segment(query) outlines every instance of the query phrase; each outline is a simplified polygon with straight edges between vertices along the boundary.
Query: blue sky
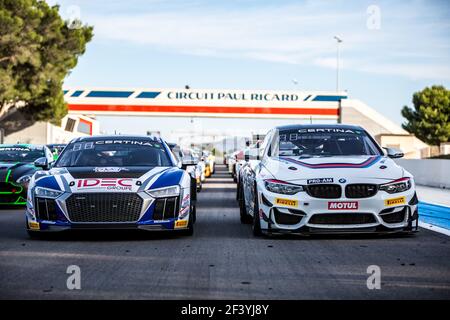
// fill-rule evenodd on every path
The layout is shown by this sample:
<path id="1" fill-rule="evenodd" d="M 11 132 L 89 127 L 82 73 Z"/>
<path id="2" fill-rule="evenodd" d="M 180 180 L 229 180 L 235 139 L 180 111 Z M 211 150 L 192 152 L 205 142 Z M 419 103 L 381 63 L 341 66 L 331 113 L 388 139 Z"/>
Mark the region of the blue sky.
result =
<path id="1" fill-rule="evenodd" d="M 66 18 L 77 15 L 86 23 L 94 26 L 94 38 L 76 67 L 66 80 L 65 86 L 157 87 L 184 87 L 185 83 L 194 88 L 325 90 L 335 90 L 336 43 L 332 36 L 339 35 L 344 41 L 341 46 L 341 89 L 348 90 L 349 96 L 360 99 L 399 124 L 403 121 L 399 111 L 404 104 L 411 105 L 412 93 L 432 84 L 442 84 L 450 88 L 450 1 L 350 1 L 346 0 L 328 1 L 268 1 L 246 0 L 209 1 L 199 0 L 130 0 L 126 1 L 48 0 L 50 4 L 61 3 L 61 14 Z M 102 125 L 111 129 L 117 118 L 109 118 Z"/>

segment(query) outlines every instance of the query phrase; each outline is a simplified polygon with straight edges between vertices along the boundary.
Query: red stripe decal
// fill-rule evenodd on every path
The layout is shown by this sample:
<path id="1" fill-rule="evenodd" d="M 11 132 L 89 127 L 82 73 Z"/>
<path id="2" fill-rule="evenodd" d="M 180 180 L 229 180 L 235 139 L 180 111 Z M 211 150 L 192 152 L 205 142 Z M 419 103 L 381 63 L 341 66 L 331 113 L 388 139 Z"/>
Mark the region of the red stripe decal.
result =
<path id="1" fill-rule="evenodd" d="M 339 112 L 337 108 L 306 108 L 266 107 L 239 107 L 217 106 L 181 106 L 139 105 L 107 105 L 85 104 L 68 104 L 69 111 L 84 111 L 91 112 L 95 111 L 126 112 L 155 112 L 178 113 L 221 113 L 230 114 L 235 113 L 240 114 L 276 114 L 307 115 L 327 115 L 338 116 Z"/>

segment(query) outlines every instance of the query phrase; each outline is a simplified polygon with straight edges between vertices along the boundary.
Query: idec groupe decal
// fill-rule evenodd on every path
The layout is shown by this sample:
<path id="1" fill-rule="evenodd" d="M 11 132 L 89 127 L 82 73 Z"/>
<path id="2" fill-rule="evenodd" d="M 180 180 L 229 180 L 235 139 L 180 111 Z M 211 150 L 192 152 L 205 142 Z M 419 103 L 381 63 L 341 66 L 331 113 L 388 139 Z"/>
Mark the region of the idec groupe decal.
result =
<path id="1" fill-rule="evenodd" d="M 133 179 L 129 178 L 102 178 L 98 179 L 94 178 L 87 178 L 85 179 L 79 179 L 76 184 L 79 191 L 80 190 L 99 189 L 103 189 L 115 191 L 132 191 Z"/>
<path id="2" fill-rule="evenodd" d="M 357 210 L 358 208 L 358 202 L 356 201 L 350 201 L 348 202 L 328 202 L 328 210 Z"/>

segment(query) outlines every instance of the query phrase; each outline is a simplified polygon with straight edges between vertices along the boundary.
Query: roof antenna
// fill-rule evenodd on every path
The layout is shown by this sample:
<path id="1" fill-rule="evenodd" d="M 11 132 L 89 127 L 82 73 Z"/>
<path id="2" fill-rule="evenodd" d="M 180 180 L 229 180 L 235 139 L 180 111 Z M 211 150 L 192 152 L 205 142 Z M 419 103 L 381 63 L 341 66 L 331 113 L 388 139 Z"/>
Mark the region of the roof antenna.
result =
<path id="1" fill-rule="evenodd" d="M 311 115 L 310 118 L 310 124 L 312 124 L 313 120 Z"/>

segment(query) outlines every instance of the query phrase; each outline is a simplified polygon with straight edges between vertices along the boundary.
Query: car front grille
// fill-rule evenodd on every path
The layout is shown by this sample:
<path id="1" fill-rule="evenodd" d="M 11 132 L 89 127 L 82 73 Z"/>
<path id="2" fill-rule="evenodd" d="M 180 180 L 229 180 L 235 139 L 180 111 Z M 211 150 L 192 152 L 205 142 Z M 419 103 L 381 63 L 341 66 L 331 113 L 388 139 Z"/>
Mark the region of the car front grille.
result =
<path id="1" fill-rule="evenodd" d="M 345 187 L 345 194 L 347 198 L 366 198 L 374 196 L 377 192 L 378 188 L 378 186 L 374 184 L 350 184 Z"/>
<path id="2" fill-rule="evenodd" d="M 16 194 L 21 192 L 22 191 L 22 187 L 13 185 L 12 183 L 4 182 L 0 182 L 0 192 L 6 192 Z"/>
<path id="3" fill-rule="evenodd" d="M 18 195 L 14 194 L 0 194 L 0 204 L 8 204 L 16 202 L 18 198 Z"/>
<path id="4" fill-rule="evenodd" d="M 179 209 L 179 197 L 170 197 L 168 198 L 159 198 L 155 200 L 153 215 L 153 220 L 165 220 L 178 217 Z"/>
<path id="5" fill-rule="evenodd" d="M 143 203 L 143 199 L 135 193 L 76 193 L 78 194 L 73 194 L 66 200 L 66 204 L 69 217 L 72 222 L 85 223 L 95 223 L 136 222 L 139 218 Z"/>
<path id="6" fill-rule="evenodd" d="M 337 225 L 365 224 L 375 223 L 376 221 L 375 217 L 369 213 L 328 213 L 326 214 L 317 214 L 313 215 L 309 221 L 310 224 Z"/>
<path id="7" fill-rule="evenodd" d="M 37 218 L 41 220 L 56 221 L 57 219 L 56 204 L 55 200 L 51 199 L 41 198 L 36 198 L 35 203 L 36 212 Z"/>
<path id="8" fill-rule="evenodd" d="M 315 198 L 332 199 L 340 198 L 341 196 L 341 186 L 336 184 L 319 184 L 315 185 L 308 185 L 306 188 L 308 195 Z"/>

